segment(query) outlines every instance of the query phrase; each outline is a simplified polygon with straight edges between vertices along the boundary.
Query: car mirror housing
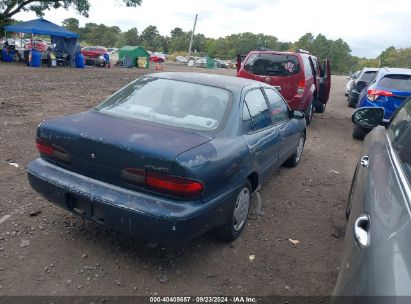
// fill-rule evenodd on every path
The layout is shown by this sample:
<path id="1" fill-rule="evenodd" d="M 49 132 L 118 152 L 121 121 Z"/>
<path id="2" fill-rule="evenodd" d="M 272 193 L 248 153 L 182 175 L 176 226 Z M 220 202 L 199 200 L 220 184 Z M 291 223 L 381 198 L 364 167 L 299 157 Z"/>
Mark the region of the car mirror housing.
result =
<path id="1" fill-rule="evenodd" d="M 353 123 L 358 125 L 364 128 L 371 129 L 377 126 L 382 124 L 384 113 L 384 109 L 380 107 L 364 107 L 356 110 L 352 115 L 352 119 Z"/>
<path id="2" fill-rule="evenodd" d="M 305 114 L 304 113 L 299 111 L 292 110 L 289 112 L 290 118 L 299 119 L 303 119 L 305 118 Z"/>

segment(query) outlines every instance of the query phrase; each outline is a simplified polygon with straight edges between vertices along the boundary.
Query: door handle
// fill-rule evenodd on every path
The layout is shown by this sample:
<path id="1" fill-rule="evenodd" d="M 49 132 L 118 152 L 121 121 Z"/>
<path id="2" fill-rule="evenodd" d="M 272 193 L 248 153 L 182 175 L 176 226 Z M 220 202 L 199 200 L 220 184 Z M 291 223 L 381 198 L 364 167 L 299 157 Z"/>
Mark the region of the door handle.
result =
<path id="1" fill-rule="evenodd" d="M 357 219 L 354 224 L 354 235 L 355 239 L 359 245 L 360 247 L 364 247 L 368 246 L 370 242 L 370 238 L 369 234 L 370 230 L 370 219 L 368 215 L 364 214 L 357 218 Z"/>
<path id="2" fill-rule="evenodd" d="M 367 167 L 369 166 L 369 157 L 367 156 L 362 156 L 360 162 L 361 166 L 366 168 Z"/>

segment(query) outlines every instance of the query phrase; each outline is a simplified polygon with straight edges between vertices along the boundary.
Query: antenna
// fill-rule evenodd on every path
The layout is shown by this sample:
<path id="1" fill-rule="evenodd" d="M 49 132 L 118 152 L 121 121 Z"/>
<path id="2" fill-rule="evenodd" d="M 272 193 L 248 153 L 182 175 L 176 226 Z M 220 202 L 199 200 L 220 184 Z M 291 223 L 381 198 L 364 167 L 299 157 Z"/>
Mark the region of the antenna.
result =
<path id="1" fill-rule="evenodd" d="M 191 56 L 191 52 L 193 39 L 196 25 L 198 14 L 197 15 L 196 13 L 195 18 L 193 29 L 191 36 L 190 43 L 189 47 L 188 56 Z"/>

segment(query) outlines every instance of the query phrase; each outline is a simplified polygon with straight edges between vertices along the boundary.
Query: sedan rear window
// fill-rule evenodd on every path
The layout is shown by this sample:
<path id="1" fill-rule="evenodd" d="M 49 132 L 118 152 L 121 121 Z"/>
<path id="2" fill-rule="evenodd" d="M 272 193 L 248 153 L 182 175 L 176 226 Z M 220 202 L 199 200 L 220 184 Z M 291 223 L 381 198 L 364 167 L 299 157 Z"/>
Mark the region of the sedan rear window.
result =
<path id="1" fill-rule="evenodd" d="M 248 72 L 256 75 L 275 76 L 290 76 L 299 73 L 300 69 L 299 61 L 297 56 L 292 55 L 276 54 L 264 54 L 266 53 L 258 54 L 259 53 L 250 55 L 250 56 L 244 66 L 244 69 Z"/>
<path id="2" fill-rule="evenodd" d="M 136 80 L 109 98 L 94 109 L 104 113 L 143 120 L 164 125 L 187 128 L 188 129 L 209 131 L 217 129 L 219 127 L 228 108 L 231 93 L 224 89 L 194 83 L 149 77 L 144 77 Z"/>
<path id="3" fill-rule="evenodd" d="M 379 85 L 379 86 L 392 90 L 400 91 L 411 92 L 411 76 L 409 75 L 388 75 L 386 76 L 380 80 Z"/>

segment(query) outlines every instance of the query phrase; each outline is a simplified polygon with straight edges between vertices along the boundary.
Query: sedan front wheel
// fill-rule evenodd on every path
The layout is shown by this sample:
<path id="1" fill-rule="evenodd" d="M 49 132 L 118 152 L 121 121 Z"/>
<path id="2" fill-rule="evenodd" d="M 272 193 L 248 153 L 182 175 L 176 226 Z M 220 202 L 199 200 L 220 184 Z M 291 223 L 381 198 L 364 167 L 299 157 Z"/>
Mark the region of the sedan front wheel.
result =
<path id="1" fill-rule="evenodd" d="M 300 161 L 302 156 L 305 142 L 305 137 L 304 135 L 300 137 L 296 151 L 285 163 L 286 166 L 291 167 L 296 167 Z"/>

